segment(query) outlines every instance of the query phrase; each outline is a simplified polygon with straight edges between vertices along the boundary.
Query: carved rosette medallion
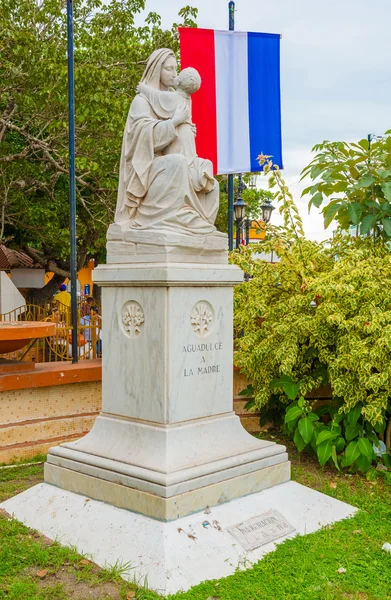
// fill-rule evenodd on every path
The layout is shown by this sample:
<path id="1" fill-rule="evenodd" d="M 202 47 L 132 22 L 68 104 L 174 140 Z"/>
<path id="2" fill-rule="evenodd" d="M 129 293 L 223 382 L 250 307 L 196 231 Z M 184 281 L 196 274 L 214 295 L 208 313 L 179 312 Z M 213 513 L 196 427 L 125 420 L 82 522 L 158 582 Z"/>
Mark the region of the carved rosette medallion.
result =
<path id="1" fill-rule="evenodd" d="M 124 332 L 129 338 L 134 339 L 140 335 L 141 333 L 144 322 L 144 314 L 143 310 L 141 306 L 137 301 L 132 300 L 129 301 L 123 306 L 120 319 L 121 320 L 122 328 Z"/>
<path id="2" fill-rule="evenodd" d="M 209 302 L 205 301 L 200 301 L 196 303 L 191 312 L 190 319 L 193 330 L 199 337 L 203 338 L 207 336 L 211 331 L 213 327 L 215 320 L 215 315 L 214 310 L 212 306 Z"/>

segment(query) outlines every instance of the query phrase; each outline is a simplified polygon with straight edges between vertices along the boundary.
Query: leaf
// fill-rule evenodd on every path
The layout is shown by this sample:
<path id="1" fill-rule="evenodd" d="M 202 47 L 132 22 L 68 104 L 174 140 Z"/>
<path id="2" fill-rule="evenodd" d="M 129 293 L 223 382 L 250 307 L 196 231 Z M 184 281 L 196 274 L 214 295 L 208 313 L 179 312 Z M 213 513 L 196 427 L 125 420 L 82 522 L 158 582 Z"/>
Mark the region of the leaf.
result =
<path id="1" fill-rule="evenodd" d="M 330 440 L 328 440 L 319 445 L 317 449 L 317 454 L 320 463 L 323 467 L 332 455 L 332 444 Z"/>
<path id="2" fill-rule="evenodd" d="M 369 214 L 364 217 L 361 223 L 360 228 L 360 233 L 361 235 L 365 235 L 370 232 L 370 231 L 373 227 L 375 224 L 377 219 L 377 215 L 375 214 Z"/>
<path id="3" fill-rule="evenodd" d="M 355 464 L 359 470 L 363 473 L 365 473 L 368 471 L 372 464 L 372 460 L 365 455 L 361 454 L 356 461 Z"/>
<path id="4" fill-rule="evenodd" d="M 328 429 L 320 432 L 317 436 L 317 445 L 319 445 L 329 440 L 335 439 L 339 435 L 336 433 L 334 433 Z"/>
<path id="5" fill-rule="evenodd" d="M 299 429 L 296 429 L 295 434 L 293 440 L 298 451 L 301 452 L 307 445 L 307 444 L 303 439 L 299 431 Z"/>
<path id="6" fill-rule="evenodd" d="M 355 203 L 350 203 L 348 206 L 348 211 L 349 217 L 351 221 L 354 225 L 358 225 L 360 221 L 361 216 L 363 209 L 362 205 L 358 203 L 354 202 Z"/>
<path id="7" fill-rule="evenodd" d="M 331 202 L 328 206 L 323 209 L 324 222 L 324 226 L 327 230 L 327 228 L 334 219 L 335 216 L 343 204 L 339 203 L 335 204 Z"/>
<path id="8" fill-rule="evenodd" d="M 314 426 L 312 421 L 307 417 L 303 418 L 301 418 L 298 423 L 298 429 L 303 439 L 306 443 L 307 445 L 311 440 L 312 436 L 314 432 Z"/>
<path id="9" fill-rule="evenodd" d="M 48 570 L 41 570 L 36 573 L 36 576 L 42 579 L 47 575 Z"/>
<path id="10" fill-rule="evenodd" d="M 333 420 L 331 424 L 331 431 L 332 433 L 337 435 L 341 435 L 342 431 L 342 430 L 341 426 L 333 419 Z"/>
<path id="11" fill-rule="evenodd" d="M 390 236 L 391 238 L 391 218 L 383 218 L 382 221 L 382 223 L 384 230 L 389 238 Z"/>
<path id="12" fill-rule="evenodd" d="M 358 447 L 360 451 L 361 454 L 365 456 L 371 461 L 372 461 L 373 455 L 373 447 L 370 441 L 366 438 L 361 437 L 358 441 Z"/>
<path id="13" fill-rule="evenodd" d="M 315 413 L 313 412 L 311 412 L 307 414 L 307 417 L 313 422 L 317 421 L 319 420 L 319 416 Z"/>
<path id="14" fill-rule="evenodd" d="M 355 438 L 359 436 L 362 430 L 362 429 L 359 424 L 353 425 L 349 424 L 346 428 L 345 433 L 345 437 L 347 441 L 353 440 Z"/>
<path id="15" fill-rule="evenodd" d="M 317 192 L 312 198 L 311 203 L 317 208 L 319 208 L 321 205 L 323 201 L 323 195 L 321 192 Z"/>
<path id="16" fill-rule="evenodd" d="M 334 446 L 335 444 L 337 454 L 340 454 L 344 449 L 346 444 L 344 438 L 340 436 L 341 437 L 336 438 L 334 442 Z"/>
<path id="17" fill-rule="evenodd" d="M 364 150 L 368 151 L 369 149 L 369 140 L 364 138 L 358 142 L 358 145 L 362 147 Z"/>
<path id="18" fill-rule="evenodd" d="M 347 416 L 348 421 L 350 425 L 355 426 L 358 420 L 361 415 L 362 406 L 361 403 L 357 403 L 352 409 L 351 408 Z"/>
<path id="19" fill-rule="evenodd" d="M 282 388 L 283 390 L 290 400 L 295 400 L 299 391 L 300 387 L 300 383 L 293 383 L 292 379 L 288 376 L 283 376 L 280 378 L 272 381 L 270 385 L 270 389 Z"/>
<path id="20" fill-rule="evenodd" d="M 287 423 L 294 421 L 300 417 L 302 413 L 302 409 L 296 405 L 297 406 L 292 406 L 287 412 L 285 416 L 284 422 Z"/>
<path id="21" fill-rule="evenodd" d="M 372 177 L 370 176 L 366 176 L 359 180 L 355 186 L 357 188 L 367 188 L 371 186 L 375 181 L 376 180 Z"/>
<path id="22" fill-rule="evenodd" d="M 244 406 L 244 410 L 250 410 L 254 408 L 255 406 L 255 401 L 254 399 L 250 399 Z"/>
<path id="23" fill-rule="evenodd" d="M 381 188 L 383 192 L 386 199 L 391 202 L 391 182 L 387 182 L 387 183 L 382 184 Z"/>
<path id="24" fill-rule="evenodd" d="M 357 441 L 354 441 L 350 442 L 345 451 L 345 458 L 346 466 L 351 466 L 357 459 L 360 455 L 360 450 L 358 446 L 358 442 Z"/>
<path id="25" fill-rule="evenodd" d="M 336 448 L 333 444 L 332 449 L 332 453 L 331 455 L 334 463 L 337 469 L 337 470 L 341 470 L 340 469 L 338 462 L 338 459 L 336 449 Z M 335 483 L 335 487 L 337 487 L 336 485 Z"/>
<path id="26" fill-rule="evenodd" d="M 240 391 L 238 395 L 241 396 L 248 396 L 253 394 L 254 392 L 253 387 L 254 386 L 250 385 L 248 387 Z"/>
<path id="27" fill-rule="evenodd" d="M 136 598 L 136 592 L 131 590 L 132 591 L 127 592 L 126 599 L 127 600 L 131 600 L 135 598 Z"/>

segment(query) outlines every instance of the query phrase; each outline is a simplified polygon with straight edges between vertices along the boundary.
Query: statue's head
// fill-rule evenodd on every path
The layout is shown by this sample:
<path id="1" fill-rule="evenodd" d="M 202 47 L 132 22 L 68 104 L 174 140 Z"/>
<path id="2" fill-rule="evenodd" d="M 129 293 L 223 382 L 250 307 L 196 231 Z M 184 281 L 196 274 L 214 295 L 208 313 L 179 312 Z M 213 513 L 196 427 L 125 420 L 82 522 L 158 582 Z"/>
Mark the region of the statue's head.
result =
<path id="1" fill-rule="evenodd" d="M 177 63 L 176 59 L 174 55 L 167 58 L 163 64 L 161 71 L 160 82 L 162 88 L 168 88 L 173 86 L 177 73 Z"/>
<path id="2" fill-rule="evenodd" d="M 193 68 L 189 67 L 182 70 L 179 74 L 175 79 L 174 84 L 175 87 L 180 89 L 190 95 L 196 92 L 200 89 L 201 85 L 201 78 L 198 71 Z"/>
<path id="3" fill-rule="evenodd" d="M 173 51 L 169 49 L 158 49 L 153 52 L 148 59 L 146 68 L 142 78 L 140 81 L 157 89 L 166 89 L 172 87 L 177 73 L 177 63 L 175 55 Z"/>

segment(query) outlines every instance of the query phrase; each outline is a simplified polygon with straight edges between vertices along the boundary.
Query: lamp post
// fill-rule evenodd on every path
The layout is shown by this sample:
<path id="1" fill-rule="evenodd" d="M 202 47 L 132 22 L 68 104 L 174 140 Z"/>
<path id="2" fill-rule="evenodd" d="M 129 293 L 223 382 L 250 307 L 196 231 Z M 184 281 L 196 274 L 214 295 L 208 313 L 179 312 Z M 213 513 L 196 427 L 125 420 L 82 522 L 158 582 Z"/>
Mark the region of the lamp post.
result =
<path id="1" fill-rule="evenodd" d="M 269 223 L 271 219 L 272 213 L 275 209 L 270 200 L 266 199 L 264 203 L 260 208 L 262 212 L 262 220 L 263 224 Z M 263 227 L 257 220 L 247 217 L 245 221 L 246 235 L 246 245 L 250 244 L 249 243 L 249 236 L 250 228 L 253 222 L 257 223 L 261 230 Z"/>
<path id="2" fill-rule="evenodd" d="M 247 205 L 240 196 L 238 197 L 234 203 L 233 207 L 234 211 L 236 227 L 236 249 L 239 249 L 240 243 L 240 229 L 244 219 L 245 215 L 245 210 Z"/>
<path id="3" fill-rule="evenodd" d="M 272 205 L 271 201 L 272 200 L 266 199 L 263 205 L 260 207 L 262 212 L 262 219 L 265 224 L 269 223 L 271 219 L 272 213 L 275 209 L 276 208 Z"/>

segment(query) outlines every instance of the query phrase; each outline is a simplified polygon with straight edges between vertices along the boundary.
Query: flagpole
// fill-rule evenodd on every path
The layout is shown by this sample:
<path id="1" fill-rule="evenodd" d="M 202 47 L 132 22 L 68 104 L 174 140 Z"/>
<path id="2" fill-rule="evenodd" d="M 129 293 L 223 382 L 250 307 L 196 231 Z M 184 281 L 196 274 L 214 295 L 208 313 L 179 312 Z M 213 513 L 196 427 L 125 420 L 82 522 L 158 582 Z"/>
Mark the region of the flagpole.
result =
<path id="1" fill-rule="evenodd" d="M 232 251 L 233 249 L 233 216 L 234 210 L 233 206 L 234 202 L 234 175 L 229 173 L 228 178 L 228 234 L 229 250 Z M 235 26 L 235 1 L 230 1 L 228 5 L 229 17 L 229 30 L 234 32 Z"/>
<path id="2" fill-rule="evenodd" d="M 69 149 L 69 192 L 70 214 L 70 261 L 71 283 L 71 311 L 72 333 L 72 363 L 78 363 L 78 337 L 77 284 L 77 257 L 76 234 L 76 194 L 75 171 L 75 114 L 74 91 L 74 55 L 73 32 L 73 0 L 67 0 L 67 51 L 68 73 L 68 127 Z"/>

